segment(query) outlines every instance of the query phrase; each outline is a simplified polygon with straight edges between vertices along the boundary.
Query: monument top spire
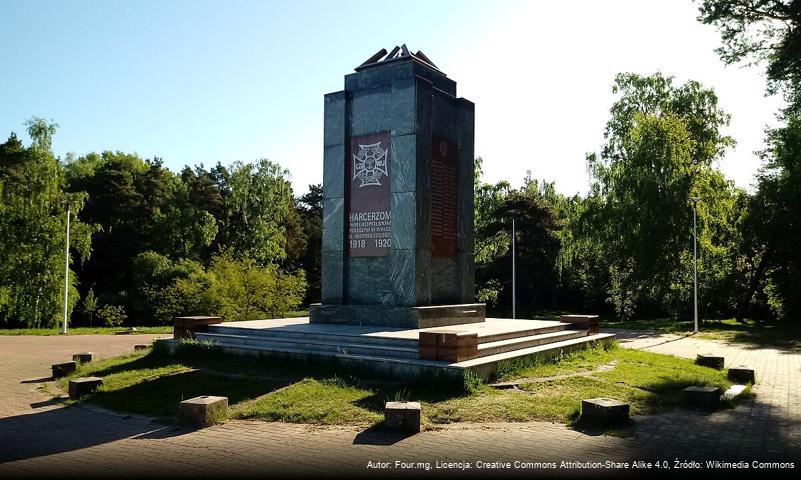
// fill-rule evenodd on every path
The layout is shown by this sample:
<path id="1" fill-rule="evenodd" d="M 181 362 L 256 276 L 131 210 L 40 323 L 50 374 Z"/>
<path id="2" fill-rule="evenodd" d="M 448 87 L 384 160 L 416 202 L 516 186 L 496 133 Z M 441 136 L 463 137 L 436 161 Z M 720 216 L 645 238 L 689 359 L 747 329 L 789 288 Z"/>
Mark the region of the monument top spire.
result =
<path id="1" fill-rule="evenodd" d="M 413 54 L 409 51 L 406 45 L 402 44 L 401 46 L 395 46 L 391 52 L 387 53 L 387 50 L 383 48 L 377 52 L 360 65 L 354 69 L 357 72 L 391 62 L 407 60 L 416 61 L 445 75 L 421 50 Z"/>

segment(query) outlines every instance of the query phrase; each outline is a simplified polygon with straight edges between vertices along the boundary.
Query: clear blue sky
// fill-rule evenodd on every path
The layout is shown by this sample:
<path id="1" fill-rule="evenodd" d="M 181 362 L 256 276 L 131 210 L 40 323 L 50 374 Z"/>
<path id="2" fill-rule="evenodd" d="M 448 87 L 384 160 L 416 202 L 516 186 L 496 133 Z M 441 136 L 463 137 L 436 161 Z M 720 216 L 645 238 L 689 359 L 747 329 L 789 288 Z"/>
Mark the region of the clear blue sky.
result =
<path id="1" fill-rule="evenodd" d="M 602 2 L 448 1 L 440 0 L 392 2 L 364 1 L 2 1 L 0 29 L 0 137 L 14 131 L 23 136 L 23 122 L 35 114 L 60 124 L 53 146 L 59 156 L 105 150 L 136 152 L 147 158 L 159 156 L 176 172 L 185 164 L 250 161 L 266 157 L 290 169 L 297 193 L 322 179 L 322 95 L 342 89 L 343 76 L 376 51 L 406 42 L 411 50 L 422 50 L 459 84 L 459 93 L 477 104 L 476 154 L 484 156 L 487 180 L 507 179 L 518 185 L 528 169 L 536 177 L 556 181 L 561 192 L 586 191 L 585 153 L 598 149 L 611 100 L 610 86 L 615 72 L 627 70 L 650 74 L 658 68 L 682 81 L 691 77 L 717 89 L 724 108 L 734 115 L 730 132 L 740 144 L 720 165 L 741 186 L 748 187 L 759 164 L 752 152 L 761 146 L 762 130 L 779 106 L 778 99 L 766 99 L 759 69 L 725 68 L 712 51 L 719 41 L 716 31 L 695 21 L 696 7 L 689 1 L 612 0 Z"/>

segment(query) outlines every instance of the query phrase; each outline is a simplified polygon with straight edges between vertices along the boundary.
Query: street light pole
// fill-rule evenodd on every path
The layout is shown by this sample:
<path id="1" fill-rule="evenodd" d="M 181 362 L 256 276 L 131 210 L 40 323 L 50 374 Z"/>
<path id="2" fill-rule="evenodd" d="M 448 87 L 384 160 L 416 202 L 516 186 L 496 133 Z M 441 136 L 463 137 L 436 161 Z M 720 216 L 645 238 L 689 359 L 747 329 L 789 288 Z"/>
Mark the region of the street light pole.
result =
<path id="1" fill-rule="evenodd" d="M 69 255 L 70 233 L 70 225 L 71 207 L 69 203 L 67 205 L 66 239 L 65 246 L 65 270 L 64 293 L 64 304 L 63 313 L 62 334 L 67 334 L 68 312 L 68 304 L 69 282 Z"/>
<path id="2" fill-rule="evenodd" d="M 699 333 L 698 308 L 698 290 L 697 267 L 697 212 L 697 204 L 700 199 L 699 197 L 692 197 L 693 205 L 693 244 L 694 276 L 694 333 Z"/>
<path id="3" fill-rule="evenodd" d="M 516 237 L 515 220 L 513 217 L 512 222 L 512 318 L 516 320 Z"/>

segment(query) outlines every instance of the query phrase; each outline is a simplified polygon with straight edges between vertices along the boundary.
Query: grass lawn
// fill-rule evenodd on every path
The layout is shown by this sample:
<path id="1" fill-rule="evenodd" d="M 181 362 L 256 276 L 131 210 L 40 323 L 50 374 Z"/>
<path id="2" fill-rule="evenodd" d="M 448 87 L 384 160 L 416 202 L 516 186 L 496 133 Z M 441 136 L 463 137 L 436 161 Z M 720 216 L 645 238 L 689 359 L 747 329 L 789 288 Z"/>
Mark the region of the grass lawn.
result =
<path id="1" fill-rule="evenodd" d="M 748 319 L 743 323 L 738 322 L 734 319 L 723 319 L 719 320 L 707 320 L 700 325 L 698 337 L 729 342 L 754 344 L 758 346 L 797 349 L 801 348 L 801 322 L 793 322 L 767 323 Z M 693 327 L 692 320 L 659 319 L 633 320 L 624 322 L 601 319 L 601 328 L 618 328 L 636 330 L 643 330 L 684 335 L 692 335 Z"/>
<path id="2" fill-rule="evenodd" d="M 127 331 L 127 327 L 69 327 L 67 335 L 113 334 L 116 332 Z M 40 335 L 44 336 L 51 335 L 60 335 L 61 331 L 60 326 L 56 328 L 8 329 L 0 329 L 0 335 Z M 147 327 L 137 327 L 137 332 L 130 332 L 133 334 L 169 334 L 173 333 L 173 326 L 149 326 Z"/>
<path id="3" fill-rule="evenodd" d="M 190 345 L 171 357 L 160 351 L 141 352 L 81 366 L 74 375 L 58 382 L 64 389 L 69 378 L 90 375 L 104 377 L 104 383 L 99 392 L 84 399 L 112 409 L 170 419 L 175 417 L 180 400 L 202 395 L 229 396 L 230 418 L 328 425 L 374 425 L 382 420 L 384 402 L 394 400 L 413 400 L 422 402 L 424 427 L 429 428 L 452 422 L 478 422 L 546 420 L 570 424 L 577 417 L 582 399 L 605 396 L 629 402 L 635 415 L 655 412 L 682 405 L 681 390 L 689 385 L 714 385 L 725 389 L 730 385 L 724 372 L 694 365 L 691 361 L 675 357 L 609 346 L 577 351 L 560 359 L 506 369 L 498 380 L 517 383 L 516 389 L 499 389 L 482 383 L 468 391 L 432 380 L 409 384 L 389 383 L 329 365 L 316 366 L 304 365 L 287 360 L 227 356 L 211 348 Z"/>

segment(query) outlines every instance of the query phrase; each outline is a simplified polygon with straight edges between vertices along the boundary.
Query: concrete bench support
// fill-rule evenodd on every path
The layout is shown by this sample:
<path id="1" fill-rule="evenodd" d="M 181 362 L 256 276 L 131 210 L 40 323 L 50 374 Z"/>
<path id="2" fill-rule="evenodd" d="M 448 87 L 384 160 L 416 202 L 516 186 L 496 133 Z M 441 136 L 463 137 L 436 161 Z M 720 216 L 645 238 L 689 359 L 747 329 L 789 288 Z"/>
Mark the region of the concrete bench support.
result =
<path id="1" fill-rule="evenodd" d="M 588 334 L 597 334 L 599 331 L 599 315 L 580 315 L 572 314 L 570 315 L 560 315 L 560 322 L 571 324 L 573 329 L 588 330 Z"/>
<path id="2" fill-rule="evenodd" d="M 212 316 L 189 316 L 185 317 L 174 317 L 174 339 L 194 339 L 196 334 L 208 331 L 208 326 L 222 323 L 222 319 L 220 317 Z"/>
<path id="3" fill-rule="evenodd" d="M 714 409 L 719 403 L 721 395 L 721 390 L 717 387 L 710 387 L 692 386 L 684 389 L 683 392 L 685 399 L 688 405 L 693 408 L 706 409 Z"/>
<path id="4" fill-rule="evenodd" d="M 96 391 L 101 386 L 103 382 L 102 378 L 96 377 L 84 377 L 75 379 L 69 381 L 69 395 L 70 399 L 78 399 L 84 395 L 92 393 Z"/>
<path id="5" fill-rule="evenodd" d="M 72 356 L 73 360 L 82 364 L 91 363 L 94 359 L 94 352 L 84 352 L 82 353 L 77 353 Z"/>
<path id="6" fill-rule="evenodd" d="M 598 426 L 608 426 L 625 424 L 629 421 L 630 405 L 610 398 L 594 398 L 592 399 L 582 400 L 581 421 Z"/>
<path id="7" fill-rule="evenodd" d="M 228 407 L 228 398 L 217 396 L 201 396 L 180 402 L 179 416 L 182 421 L 189 424 L 200 427 L 205 427 L 210 426 L 223 420 L 227 417 Z"/>
<path id="8" fill-rule="evenodd" d="M 77 364 L 74 360 L 62 363 L 54 364 L 51 366 L 53 378 L 59 378 L 67 376 L 75 372 L 77 368 Z"/>
<path id="9" fill-rule="evenodd" d="M 387 428 L 400 431 L 416 433 L 420 432 L 421 414 L 421 407 L 419 402 L 387 402 L 385 405 L 385 424 Z"/>
<path id="10" fill-rule="evenodd" d="M 728 379 L 736 383 L 740 384 L 755 383 L 755 373 L 753 367 L 742 365 L 738 366 L 729 368 L 728 373 Z"/>
<path id="11" fill-rule="evenodd" d="M 698 354 L 696 360 L 696 364 L 706 367 L 712 368 L 718 370 L 722 370 L 724 367 L 724 357 L 712 354 Z"/>
<path id="12" fill-rule="evenodd" d="M 464 361 L 474 358 L 478 355 L 478 337 L 477 333 L 446 329 L 439 329 L 419 333 L 419 344 L 420 358 L 426 360 L 432 360 L 445 361 L 453 363 Z"/>

